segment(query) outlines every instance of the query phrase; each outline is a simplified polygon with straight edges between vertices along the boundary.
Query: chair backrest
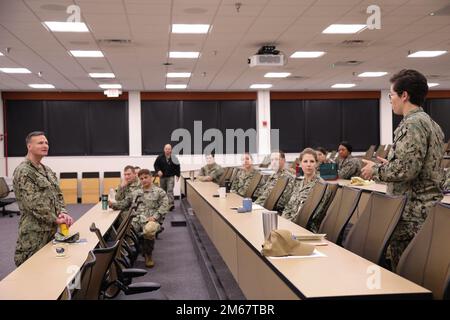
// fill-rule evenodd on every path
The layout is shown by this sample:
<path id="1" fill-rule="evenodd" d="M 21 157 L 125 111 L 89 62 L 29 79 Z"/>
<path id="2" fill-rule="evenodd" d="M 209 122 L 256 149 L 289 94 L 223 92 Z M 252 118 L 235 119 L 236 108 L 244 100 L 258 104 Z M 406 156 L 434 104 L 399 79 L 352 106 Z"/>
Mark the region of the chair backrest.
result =
<path id="1" fill-rule="evenodd" d="M 375 145 L 371 145 L 368 150 L 367 149 L 365 156 L 364 154 L 363 159 L 370 160 L 372 159 L 375 151 L 376 147 Z"/>
<path id="2" fill-rule="evenodd" d="M 259 184 L 261 180 L 262 176 L 259 172 L 256 172 L 252 178 L 247 188 L 244 195 L 245 198 L 252 198 L 253 195 Z"/>
<path id="3" fill-rule="evenodd" d="M 266 155 L 259 166 L 261 168 L 266 168 L 270 165 L 271 161 L 270 159 L 270 155 Z"/>
<path id="4" fill-rule="evenodd" d="M 86 260 L 81 269 L 79 278 L 76 278 L 74 285 L 76 286 L 71 299 L 74 300 L 84 300 L 88 299 L 87 296 L 90 289 L 94 266 L 96 262 L 96 258 L 93 252 L 90 251 Z M 90 298 L 93 299 L 98 299 L 98 295 L 97 298 Z"/>
<path id="5" fill-rule="evenodd" d="M 232 173 L 230 178 L 230 182 L 233 183 L 233 182 L 237 176 L 239 172 L 242 169 L 238 168 L 233 168 Z"/>
<path id="6" fill-rule="evenodd" d="M 289 181 L 289 179 L 285 177 L 280 177 L 277 181 L 274 186 L 270 192 L 263 205 L 266 209 L 270 210 L 274 210 L 276 204 L 283 193 Z"/>
<path id="7" fill-rule="evenodd" d="M 379 156 L 381 157 L 383 154 L 385 150 L 385 147 L 387 146 L 383 145 L 379 145 L 379 146 L 375 154 L 375 158 Z"/>
<path id="8" fill-rule="evenodd" d="M 297 224 L 305 228 L 307 227 L 311 218 L 318 206 L 323 197 L 324 194 L 327 187 L 326 183 L 319 181 L 315 185 L 305 201 L 298 211 L 296 215 L 292 221 Z"/>
<path id="9" fill-rule="evenodd" d="M 347 249 L 377 264 L 384 262 L 384 254 L 390 238 L 403 212 L 406 200 L 406 196 L 391 196 L 381 193 L 373 192 L 370 197 L 367 205 L 360 217 L 350 231 L 344 242 L 343 246 Z"/>
<path id="10" fill-rule="evenodd" d="M 332 202 L 331 203 L 323 220 L 320 226 L 319 233 L 327 233 L 327 239 L 337 244 L 341 243 L 344 230 L 356 207 L 361 196 L 362 190 L 343 186 L 345 187 L 339 187 Z"/>
<path id="11" fill-rule="evenodd" d="M 449 289 L 450 277 L 450 251 L 448 246 L 450 242 L 450 206 L 438 202 L 430 211 L 422 227 L 405 250 L 400 259 L 397 269 L 398 274 L 432 291 L 434 299 L 443 299 L 445 295 L 445 291 Z"/>
<path id="12" fill-rule="evenodd" d="M 225 180 L 230 179 L 233 169 L 234 168 L 228 167 L 227 166 L 224 170 L 223 174 L 221 176 L 218 181 L 219 186 L 224 186 L 225 184 Z"/>
<path id="13" fill-rule="evenodd" d="M 113 171 L 115 172 L 104 172 L 103 181 L 103 189 L 102 193 L 104 194 L 108 194 L 111 188 L 115 190 L 120 184 L 121 182 L 121 172 L 117 171 Z"/>
<path id="14" fill-rule="evenodd" d="M 92 271 L 90 283 L 84 299 L 91 300 L 98 300 L 104 289 L 105 281 L 107 277 L 107 273 L 110 268 L 112 264 L 117 251 L 119 247 L 119 240 L 113 246 L 105 248 L 97 248 L 93 250 L 96 261 Z"/>
<path id="15" fill-rule="evenodd" d="M 0 177 L 0 198 L 4 198 L 7 197 L 10 192 L 10 190 L 7 184 L 5 179 L 2 177 Z"/>

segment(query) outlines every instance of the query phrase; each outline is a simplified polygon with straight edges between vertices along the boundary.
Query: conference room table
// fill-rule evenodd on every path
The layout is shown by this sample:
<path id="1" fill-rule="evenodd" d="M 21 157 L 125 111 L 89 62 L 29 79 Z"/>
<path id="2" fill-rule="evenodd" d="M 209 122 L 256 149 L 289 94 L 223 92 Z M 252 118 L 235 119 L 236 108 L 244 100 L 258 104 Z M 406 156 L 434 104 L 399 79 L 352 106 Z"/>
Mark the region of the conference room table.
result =
<path id="1" fill-rule="evenodd" d="M 186 193 L 187 199 L 201 224 L 222 257 L 247 299 L 285 299 L 358 298 L 414 298 L 427 299 L 432 297 L 430 291 L 355 254 L 339 246 L 325 240 L 326 245 L 317 246 L 314 256 L 273 258 L 262 256 L 261 251 L 264 241 L 262 221 L 262 210 L 253 210 L 249 213 L 238 213 L 232 208 L 242 206 L 242 196 L 229 192 L 225 198 L 213 197 L 219 191 L 216 183 L 193 181 L 185 175 Z M 312 233 L 284 218 L 278 217 L 278 229 L 287 229 L 295 235 L 307 235 Z"/>
<path id="2" fill-rule="evenodd" d="M 98 203 L 75 222 L 70 228 L 70 235 L 79 232 L 81 243 L 68 244 L 66 257 L 56 257 L 55 247 L 52 242 L 47 244 L 7 276 L 0 283 L 0 300 L 55 300 L 59 298 L 69 284 L 79 273 L 80 269 L 86 260 L 88 253 L 96 247 L 99 241 L 95 233 L 88 230 L 93 222 L 103 235 L 108 231 L 120 213 L 112 209 L 102 210 L 101 203 Z"/>

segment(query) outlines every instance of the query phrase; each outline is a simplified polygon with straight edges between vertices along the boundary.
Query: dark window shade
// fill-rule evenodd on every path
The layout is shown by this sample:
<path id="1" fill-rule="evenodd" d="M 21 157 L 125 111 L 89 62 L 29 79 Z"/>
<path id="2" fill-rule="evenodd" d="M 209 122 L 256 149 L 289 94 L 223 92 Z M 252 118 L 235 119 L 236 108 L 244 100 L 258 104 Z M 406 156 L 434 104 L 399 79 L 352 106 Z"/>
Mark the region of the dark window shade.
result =
<path id="1" fill-rule="evenodd" d="M 219 129 L 219 107 L 217 101 L 182 101 L 182 127 L 188 130 L 191 134 L 191 154 L 202 154 L 206 146 L 216 141 L 214 136 L 211 141 L 203 141 L 203 136 L 208 129 Z M 200 131 L 198 136 L 195 136 L 194 127 L 194 121 L 201 121 L 201 132 L 202 136 L 200 136 Z M 196 150 L 195 147 L 196 142 L 200 146 L 201 144 L 201 150 Z M 225 150 L 225 145 L 223 147 Z"/>
<path id="2" fill-rule="evenodd" d="M 49 142 L 49 156 L 65 156 L 84 155 L 89 154 L 85 137 L 86 135 L 86 112 L 88 108 L 88 102 L 80 101 L 44 101 L 47 115 L 48 123 L 47 138 Z"/>
<path id="3" fill-rule="evenodd" d="M 38 101 L 34 100 L 26 101 L 6 101 L 6 122 L 8 133 L 8 156 L 22 156 L 26 154 L 25 137 L 29 132 L 39 130 L 46 132 L 50 147 L 48 155 L 59 156 L 98 155 L 128 155 L 128 109 L 126 101 Z"/>
<path id="4" fill-rule="evenodd" d="M 233 153 L 240 153 L 243 151 L 238 149 L 238 138 L 234 137 L 232 142 L 227 140 L 226 133 L 226 129 L 232 129 L 236 135 L 236 129 L 242 129 L 245 135 L 248 129 L 255 129 L 250 131 L 250 137 L 246 137 L 245 140 L 244 152 L 257 153 L 256 138 L 256 108 L 255 101 L 220 101 L 219 105 L 220 129 L 224 137 L 224 153 L 230 151 Z M 233 150 L 227 150 L 227 143 L 233 144 L 234 148 Z M 250 150 L 250 146 L 254 147 Z"/>
<path id="5" fill-rule="evenodd" d="M 377 100 L 341 100 L 342 114 L 342 140 L 349 141 L 352 145 L 354 151 L 362 151 L 367 150 L 370 145 L 379 145 L 379 104 Z M 337 149 L 336 145 L 333 149 Z"/>
<path id="6" fill-rule="evenodd" d="M 439 124 L 445 136 L 444 142 L 447 142 L 450 138 L 450 99 L 429 99 L 426 103 L 426 110 L 427 112 L 435 122 Z"/>
<path id="7" fill-rule="evenodd" d="M 7 145 L 5 142 L 5 153 L 10 157 L 21 157 L 27 155 L 27 148 L 25 143 L 25 139 L 28 134 L 33 131 L 46 131 L 46 128 L 44 120 L 44 110 L 42 101 L 13 101 L 9 100 L 5 102 L 6 112 L 5 111 L 6 118 L 6 125 L 5 132 L 7 132 Z"/>
<path id="8" fill-rule="evenodd" d="M 128 155 L 129 153 L 128 114 L 127 101 L 91 101 L 89 107 L 89 138 L 91 155 Z"/>
<path id="9" fill-rule="evenodd" d="M 296 153 L 305 148 L 305 126 L 304 101 L 278 100 L 271 100 L 271 129 L 279 129 L 279 149 L 285 152 L 294 152 Z M 272 138 L 271 145 L 275 145 Z"/>
<path id="10" fill-rule="evenodd" d="M 305 102 L 306 131 L 305 142 L 305 146 L 314 148 L 320 146 L 321 146 L 328 150 L 336 150 L 339 142 L 341 141 L 341 131 L 342 124 L 340 102 L 339 100 L 309 100 Z"/>
<path id="11" fill-rule="evenodd" d="M 180 111 L 180 101 L 141 101 L 141 116 L 142 138 L 142 151 L 144 155 L 157 154 L 162 153 L 164 145 L 168 143 L 172 143 L 171 138 L 172 132 L 180 127 L 179 115 Z"/>

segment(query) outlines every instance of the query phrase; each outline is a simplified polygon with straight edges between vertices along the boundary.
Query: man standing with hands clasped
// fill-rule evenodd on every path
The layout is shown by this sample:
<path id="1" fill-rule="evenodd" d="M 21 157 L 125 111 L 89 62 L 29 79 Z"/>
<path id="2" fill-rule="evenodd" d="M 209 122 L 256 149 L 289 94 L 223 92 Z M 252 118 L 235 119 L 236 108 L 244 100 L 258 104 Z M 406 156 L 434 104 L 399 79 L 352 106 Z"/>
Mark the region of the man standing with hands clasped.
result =
<path id="1" fill-rule="evenodd" d="M 172 154 L 172 147 L 169 143 L 164 146 L 164 153 L 158 156 L 154 163 L 154 168 L 156 173 L 160 179 L 160 186 L 167 194 L 169 200 L 170 210 L 174 210 L 174 195 L 173 191 L 175 182 L 175 176 L 178 182 L 180 175 L 180 165 L 177 157 Z"/>
<path id="2" fill-rule="evenodd" d="M 386 160 L 379 158 L 381 163 L 377 164 L 367 160 L 362 160 L 365 164 L 361 176 L 365 179 L 373 178 L 377 181 L 387 182 L 387 194 L 392 195 L 406 195 L 407 201 L 401 218 L 391 238 L 387 252 L 387 257 L 391 262 L 391 266 L 394 271 L 401 255 L 411 241 L 420 229 L 428 214 L 430 208 L 443 198 L 442 189 L 442 174 L 440 166 L 443 155 L 443 133 L 439 125 L 430 118 L 421 107 L 424 103 L 428 90 L 427 80 L 422 74 L 414 70 L 401 70 L 390 79 L 391 85 L 389 96 L 393 111 L 396 115 L 403 115 L 403 119 L 395 130 L 393 145 Z"/>
<path id="3" fill-rule="evenodd" d="M 13 186 L 15 194 L 19 207 L 21 215 L 19 223 L 18 238 L 14 258 L 16 266 L 20 265 L 50 241 L 51 241 L 57 231 L 57 226 L 63 224 L 71 226 L 73 222 L 73 218 L 68 215 L 66 210 L 62 192 L 61 192 L 56 175 L 50 168 L 40 162 L 48 153 L 49 147 L 48 142 L 43 132 L 36 131 L 28 134 L 26 138 L 26 143 L 28 151 L 26 158 L 14 171 Z"/>

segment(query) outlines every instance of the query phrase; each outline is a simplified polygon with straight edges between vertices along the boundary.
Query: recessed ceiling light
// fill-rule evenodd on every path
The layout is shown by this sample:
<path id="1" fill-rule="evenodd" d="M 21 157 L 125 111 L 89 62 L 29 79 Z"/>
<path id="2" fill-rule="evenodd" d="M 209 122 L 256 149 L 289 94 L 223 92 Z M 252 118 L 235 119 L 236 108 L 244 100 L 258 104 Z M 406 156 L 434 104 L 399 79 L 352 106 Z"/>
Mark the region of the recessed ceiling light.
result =
<path id="1" fill-rule="evenodd" d="M 253 84 L 249 87 L 252 89 L 267 89 L 272 87 L 272 84 Z"/>
<path id="2" fill-rule="evenodd" d="M 285 78 L 291 75 L 291 73 L 285 72 L 269 72 L 265 74 L 264 77 L 269 78 Z"/>
<path id="3" fill-rule="evenodd" d="M 95 50 L 70 50 L 70 54 L 75 57 L 104 57 L 103 53 L 101 51 Z"/>
<path id="4" fill-rule="evenodd" d="M 448 52 L 446 51 L 417 51 L 413 53 L 408 55 L 409 58 L 419 58 L 432 57 L 436 57 L 444 54 Z"/>
<path id="5" fill-rule="evenodd" d="M 166 84 L 166 89 L 186 89 L 187 87 L 187 85 L 185 84 Z"/>
<path id="6" fill-rule="evenodd" d="M 333 88 L 350 88 L 355 86 L 355 84 L 351 83 L 338 83 L 331 86 Z"/>
<path id="7" fill-rule="evenodd" d="M 298 52 L 295 52 L 289 57 L 294 58 L 316 58 L 324 55 L 325 53 L 326 52 L 318 51 L 296 51 Z"/>
<path id="8" fill-rule="evenodd" d="M 28 86 L 32 88 L 39 89 L 51 89 L 55 88 L 55 86 L 51 84 L 29 84 Z"/>
<path id="9" fill-rule="evenodd" d="M 439 85 L 439 83 L 428 83 L 428 86 L 429 88 L 434 87 Z"/>
<path id="10" fill-rule="evenodd" d="M 11 73 L 26 74 L 31 73 L 31 71 L 25 68 L 0 68 L 0 72 L 1 71 L 5 73 Z"/>
<path id="11" fill-rule="evenodd" d="M 357 33 L 361 31 L 367 27 L 365 24 L 332 24 L 322 31 L 322 33 L 327 34 L 352 34 Z"/>
<path id="12" fill-rule="evenodd" d="M 383 76 L 387 74 L 387 72 L 363 72 L 358 75 L 358 77 L 379 77 Z"/>
<path id="13" fill-rule="evenodd" d="M 89 76 L 92 78 L 115 78 L 115 77 L 114 73 L 89 73 Z"/>
<path id="14" fill-rule="evenodd" d="M 122 88 L 121 84 L 100 84 L 99 87 L 103 89 L 120 89 Z"/>
<path id="15" fill-rule="evenodd" d="M 169 58 L 198 58 L 200 53 L 198 52 L 169 52 Z"/>
<path id="16" fill-rule="evenodd" d="M 208 32 L 211 25 L 207 24 L 172 24 L 172 33 L 196 34 L 204 34 Z"/>
<path id="17" fill-rule="evenodd" d="M 170 72 L 166 74 L 167 78 L 189 78 L 191 75 L 191 73 L 185 72 Z"/>
<path id="18" fill-rule="evenodd" d="M 42 23 L 50 30 L 54 32 L 89 32 L 89 31 L 85 23 L 81 22 L 61 22 L 51 21 L 47 21 Z"/>

